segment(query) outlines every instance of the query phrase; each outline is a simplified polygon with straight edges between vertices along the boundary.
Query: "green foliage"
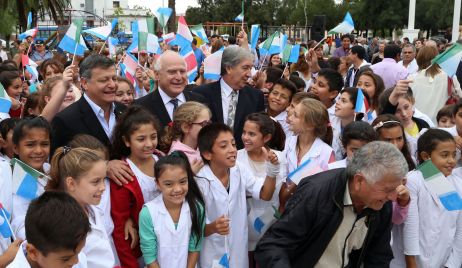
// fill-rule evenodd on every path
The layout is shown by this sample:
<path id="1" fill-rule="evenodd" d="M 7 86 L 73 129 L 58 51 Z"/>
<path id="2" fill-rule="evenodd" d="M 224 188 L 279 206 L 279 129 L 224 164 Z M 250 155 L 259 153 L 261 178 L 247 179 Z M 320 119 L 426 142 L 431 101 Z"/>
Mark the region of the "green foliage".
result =
<path id="1" fill-rule="evenodd" d="M 326 30 L 331 29 L 341 22 L 347 11 L 351 13 L 355 23 L 355 30 L 372 30 L 378 33 L 390 32 L 394 29 L 402 29 L 407 27 L 408 17 L 409 0 L 345 0 L 340 2 L 332 0 L 245 0 L 245 20 L 249 25 L 257 23 L 264 26 L 279 25 L 292 25 L 305 26 L 305 5 L 307 25 L 311 25 L 315 15 L 326 15 Z M 194 24 L 206 22 L 233 22 L 235 17 L 241 12 L 241 0 L 198 0 L 199 7 L 188 7 L 186 14 L 187 23 Z M 416 4 L 416 28 L 423 30 L 443 30 L 452 26 L 452 19 L 454 0 L 419 0 Z"/>

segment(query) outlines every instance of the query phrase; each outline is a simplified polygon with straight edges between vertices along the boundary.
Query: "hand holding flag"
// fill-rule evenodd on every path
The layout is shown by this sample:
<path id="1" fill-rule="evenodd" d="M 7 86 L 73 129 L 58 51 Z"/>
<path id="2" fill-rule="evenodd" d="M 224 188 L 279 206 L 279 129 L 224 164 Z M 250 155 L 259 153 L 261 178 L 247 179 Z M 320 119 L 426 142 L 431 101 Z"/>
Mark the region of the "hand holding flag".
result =
<path id="1" fill-rule="evenodd" d="M 13 240 L 16 240 L 16 238 L 13 231 L 9 221 L 10 221 L 11 217 L 10 213 L 7 212 L 3 206 L 1 202 L 0 203 L 0 234 L 1 234 L 3 238 L 8 238 L 13 237 Z"/>

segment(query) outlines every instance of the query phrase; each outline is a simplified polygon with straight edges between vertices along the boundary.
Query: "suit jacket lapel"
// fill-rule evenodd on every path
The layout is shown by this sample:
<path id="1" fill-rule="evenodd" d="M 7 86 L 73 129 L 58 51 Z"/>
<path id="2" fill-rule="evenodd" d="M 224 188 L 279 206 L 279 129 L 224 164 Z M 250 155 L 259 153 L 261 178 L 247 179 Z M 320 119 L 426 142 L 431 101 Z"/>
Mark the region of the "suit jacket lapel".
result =
<path id="1" fill-rule="evenodd" d="M 220 80 L 216 82 L 215 83 L 210 93 L 212 94 L 211 102 L 210 104 L 214 113 L 213 113 L 216 118 L 215 122 L 223 123 L 223 113 L 222 100 L 221 91 Z M 228 107 L 225 108 L 228 109 Z"/>
<path id="2" fill-rule="evenodd" d="M 168 113 L 158 90 L 157 90 L 152 93 L 152 100 L 153 110 L 155 110 L 154 114 L 158 115 L 158 119 L 160 120 L 162 125 L 165 126 L 172 120 L 169 115 Z"/>
<path id="3" fill-rule="evenodd" d="M 103 143 L 107 144 L 110 144 L 110 141 L 106 134 L 97 117 L 93 111 L 90 105 L 83 96 L 79 99 L 79 103 L 81 114 L 81 118 L 83 123 L 87 129 L 89 133 L 100 140 L 101 141 L 106 141 Z"/>

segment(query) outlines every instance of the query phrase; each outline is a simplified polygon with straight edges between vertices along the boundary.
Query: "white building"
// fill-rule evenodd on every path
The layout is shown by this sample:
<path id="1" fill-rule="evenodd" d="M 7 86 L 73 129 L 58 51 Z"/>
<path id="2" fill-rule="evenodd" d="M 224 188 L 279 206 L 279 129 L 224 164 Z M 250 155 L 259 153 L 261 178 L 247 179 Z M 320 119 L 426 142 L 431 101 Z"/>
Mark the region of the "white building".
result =
<path id="1" fill-rule="evenodd" d="M 95 27 L 100 25 L 99 19 L 95 17 L 90 15 L 93 14 L 110 22 L 114 17 L 119 17 L 119 26 L 120 30 L 131 31 L 130 26 L 130 22 L 138 18 L 145 17 L 149 11 L 148 9 L 144 9 L 140 8 L 136 9 L 130 9 L 128 5 L 128 0 L 120 0 L 116 1 L 110 0 L 71 0 L 71 5 L 73 10 L 82 11 L 81 14 L 86 17 L 86 24 L 91 27 L 92 23 Z"/>

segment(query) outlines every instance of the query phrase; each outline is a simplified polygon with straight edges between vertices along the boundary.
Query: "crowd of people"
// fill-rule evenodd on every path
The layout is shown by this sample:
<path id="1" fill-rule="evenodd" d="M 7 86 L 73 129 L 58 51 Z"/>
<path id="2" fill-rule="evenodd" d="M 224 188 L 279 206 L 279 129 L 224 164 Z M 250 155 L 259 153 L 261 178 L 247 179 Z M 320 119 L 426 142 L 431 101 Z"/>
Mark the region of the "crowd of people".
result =
<path id="1" fill-rule="evenodd" d="M 211 36 L 209 43 L 200 46 L 194 40 L 193 47 L 198 65 L 198 74 L 194 83 L 188 83 L 186 61 L 175 48 L 164 44 L 162 55 L 139 52 L 135 83 L 120 74 L 121 53 L 113 60 L 104 49 L 95 48 L 83 57 L 54 53 L 32 38 L 16 43 L 17 53 L 0 64 L 0 82 L 13 103 L 9 113 L 0 114 L 0 221 L 0 231 L 6 225 L 14 235 L 0 237 L 0 267 L 135 267 L 317 267 L 462 267 L 462 211 L 447 211 L 438 196 L 438 185 L 430 183 L 419 165 L 432 162 L 435 174 L 443 173 L 444 182 L 462 194 L 462 173 L 460 154 L 462 140 L 462 92 L 457 75 L 449 76 L 432 60 L 447 47 L 444 43 L 421 39 L 401 42 L 359 38 L 347 34 L 338 38 L 338 47 L 330 37 L 323 45 L 313 41 L 302 44 L 296 64 L 283 63 L 281 54 L 265 55 L 250 48 L 245 30 L 234 37 Z M 18 190 L 18 160 L 42 176 L 32 182 L 36 196 L 30 199 Z M 223 47 L 220 79 L 213 81 L 204 78 L 203 60 Z M 39 82 L 33 82 L 21 59 L 25 53 L 39 64 Z M 367 101 L 369 109 L 358 113 L 361 95 Z"/>

